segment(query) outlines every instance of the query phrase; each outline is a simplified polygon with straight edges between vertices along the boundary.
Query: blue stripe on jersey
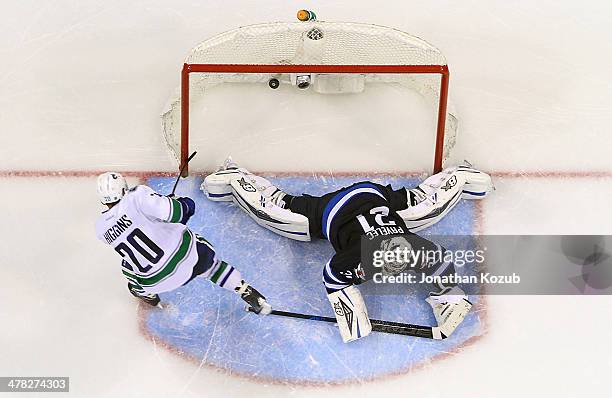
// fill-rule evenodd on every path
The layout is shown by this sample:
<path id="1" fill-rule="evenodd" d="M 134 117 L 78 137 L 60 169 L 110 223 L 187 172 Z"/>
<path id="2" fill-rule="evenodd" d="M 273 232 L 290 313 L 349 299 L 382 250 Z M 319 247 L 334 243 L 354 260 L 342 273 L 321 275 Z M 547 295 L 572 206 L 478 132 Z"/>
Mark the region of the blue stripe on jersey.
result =
<path id="1" fill-rule="evenodd" d="M 341 281 L 339 278 L 334 275 L 330 267 L 330 262 L 328 262 L 324 268 L 323 275 L 323 282 L 325 287 L 328 294 L 336 291 L 341 290 L 351 285 L 346 282 Z"/>
<path id="2" fill-rule="evenodd" d="M 335 282 L 340 283 L 345 283 L 335 276 L 332 271 L 330 266 L 331 260 L 327 262 L 324 268 L 324 278 L 326 278 L 330 279 Z"/>
<path id="3" fill-rule="evenodd" d="M 219 285 L 222 287 L 224 287 L 225 283 L 228 279 L 231 274 L 233 273 L 234 269 L 234 268 L 230 266 L 231 267 L 229 271 L 225 277 Z"/>
<path id="4" fill-rule="evenodd" d="M 330 294 L 346 288 L 347 287 L 351 285 L 347 284 L 342 284 L 340 285 L 327 282 L 325 282 L 324 285 L 328 294 Z"/>
<path id="5" fill-rule="evenodd" d="M 384 196 L 373 183 L 361 183 L 353 186 L 351 188 L 341 192 L 334 196 L 328 203 L 324 209 L 322 221 L 322 234 L 329 240 L 329 233 L 332 221 L 335 216 L 348 201 L 353 197 L 360 194 L 375 194 L 386 200 Z"/>

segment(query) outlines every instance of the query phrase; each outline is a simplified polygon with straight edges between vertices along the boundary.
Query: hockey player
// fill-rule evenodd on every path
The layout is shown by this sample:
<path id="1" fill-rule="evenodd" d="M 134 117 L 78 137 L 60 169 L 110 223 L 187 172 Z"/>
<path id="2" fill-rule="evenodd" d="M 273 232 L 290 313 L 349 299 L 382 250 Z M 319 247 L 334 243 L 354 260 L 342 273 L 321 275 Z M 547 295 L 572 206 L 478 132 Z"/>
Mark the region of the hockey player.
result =
<path id="1" fill-rule="evenodd" d="M 428 178 L 415 189 L 403 188 L 395 190 L 389 185 L 385 186 L 366 181 L 318 197 L 308 195 L 294 196 L 280 190 L 264 178 L 252 174 L 243 168 L 239 168 L 229 158 L 220 170 L 206 177 L 201 188 L 209 199 L 217 201 L 233 201 L 260 225 L 276 233 L 296 240 L 309 241 L 313 238 L 329 239 L 336 253 L 324 267 L 323 279 L 344 343 L 369 335 L 371 326 L 364 301 L 356 286 L 371 277 L 364 274 L 361 264 L 360 241 L 363 235 L 373 240 L 375 236 L 386 236 L 392 246 L 402 241 L 416 250 L 443 251 L 443 248 L 413 233 L 434 224 L 450 211 L 461 198 L 476 199 L 485 197 L 492 189 L 490 175 L 466 166 L 450 168 Z M 433 330 L 435 338 L 446 338 L 453 332 L 470 310 L 471 304 L 461 288 L 453 284 L 435 286 L 438 291 L 431 294 L 426 300 L 431 306 L 438 325 Z M 434 277 L 455 274 L 453 262 L 440 261 L 417 269 Z"/>
<path id="2" fill-rule="evenodd" d="M 100 175 L 97 180 L 97 191 L 101 202 L 107 206 L 96 222 L 96 232 L 98 239 L 111 246 L 122 258 L 122 272 L 128 280 L 128 288 L 131 294 L 153 306 L 157 306 L 160 301 L 158 294 L 176 289 L 186 284 L 198 276 L 204 277 L 221 287 L 236 292 L 256 313 L 267 314 L 272 310 L 264 296 L 243 280 L 239 271 L 227 263 L 219 259 L 212 245 L 203 238 L 186 227 L 186 223 L 195 211 L 195 202 L 187 197 L 167 197 L 156 193 L 149 187 L 142 185 L 129 189 L 126 180 L 117 172 L 108 172 Z"/>

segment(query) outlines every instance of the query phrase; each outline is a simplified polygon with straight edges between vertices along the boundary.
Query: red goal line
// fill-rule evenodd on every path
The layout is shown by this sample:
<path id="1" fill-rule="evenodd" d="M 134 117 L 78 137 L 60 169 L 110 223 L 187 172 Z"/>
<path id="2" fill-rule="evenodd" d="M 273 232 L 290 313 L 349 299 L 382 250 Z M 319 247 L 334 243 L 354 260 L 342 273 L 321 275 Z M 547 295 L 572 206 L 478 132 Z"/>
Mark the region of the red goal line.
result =
<path id="1" fill-rule="evenodd" d="M 493 177 L 506 178 L 612 178 L 612 171 L 493 171 L 488 173 Z M 27 178 L 48 177 L 95 177 L 111 169 L 106 169 L 102 170 L 0 170 L 0 178 L 23 177 Z M 416 171 L 394 172 L 358 172 L 344 171 L 331 173 L 327 171 L 289 172 L 261 171 L 255 171 L 253 173 L 270 176 L 356 176 L 373 177 L 396 176 L 407 177 L 424 175 L 423 172 Z M 175 177 L 178 173 L 171 171 L 147 170 L 143 171 L 123 170 L 118 170 L 112 169 L 121 173 L 127 177 L 134 177 L 144 179 L 152 177 Z M 203 176 L 208 174 L 213 171 L 192 172 L 192 176 Z"/>

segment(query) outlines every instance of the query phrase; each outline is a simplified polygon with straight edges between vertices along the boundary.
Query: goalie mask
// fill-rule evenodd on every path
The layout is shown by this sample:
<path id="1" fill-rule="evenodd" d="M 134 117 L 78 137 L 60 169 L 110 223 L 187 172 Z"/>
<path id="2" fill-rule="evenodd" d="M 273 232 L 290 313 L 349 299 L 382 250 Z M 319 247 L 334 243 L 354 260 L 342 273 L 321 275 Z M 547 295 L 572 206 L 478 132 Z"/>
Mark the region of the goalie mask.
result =
<path id="1" fill-rule="evenodd" d="M 104 204 L 114 203 L 122 199 L 128 189 L 127 183 L 125 179 L 121 174 L 114 172 L 107 172 L 98 176 L 97 183 L 97 191 L 100 201 Z"/>
<path id="2" fill-rule="evenodd" d="M 414 261 L 413 259 L 412 246 L 404 236 L 394 236 L 381 242 L 380 250 L 383 252 L 389 252 L 404 253 L 405 258 L 400 258 L 400 255 L 398 254 L 397 257 L 385 262 L 383 266 L 383 275 L 397 275 L 409 269 L 410 263 Z"/>

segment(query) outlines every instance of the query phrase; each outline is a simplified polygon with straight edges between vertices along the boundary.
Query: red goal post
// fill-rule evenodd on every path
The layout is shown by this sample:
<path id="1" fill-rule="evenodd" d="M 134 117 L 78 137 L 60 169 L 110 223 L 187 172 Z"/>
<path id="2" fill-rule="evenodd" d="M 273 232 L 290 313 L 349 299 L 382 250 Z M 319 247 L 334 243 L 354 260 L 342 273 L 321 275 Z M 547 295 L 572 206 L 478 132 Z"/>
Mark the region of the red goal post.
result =
<path id="1" fill-rule="evenodd" d="M 445 59 L 439 50 L 421 39 L 397 30 L 375 25 L 313 21 L 309 22 L 260 24 L 239 28 L 214 37 L 202 43 L 193 49 L 183 65 L 180 88 L 177 95 L 169 101 L 162 115 L 164 137 L 180 168 L 184 166 L 187 174 L 186 161 L 189 155 L 190 127 L 190 107 L 195 95 L 202 94 L 214 85 L 225 82 L 265 83 L 272 76 L 293 76 L 297 75 L 330 76 L 334 75 L 353 76 L 362 80 L 361 84 L 372 82 L 399 83 L 417 91 L 437 106 L 437 122 L 433 168 L 434 172 L 440 171 L 455 142 L 457 131 L 457 117 L 449 108 L 448 98 L 449 80 L 449 70 Z M 274 43 L 284 47 L 276 55 Z M 193 74 L 198 74 L 194 82 Z"/>

